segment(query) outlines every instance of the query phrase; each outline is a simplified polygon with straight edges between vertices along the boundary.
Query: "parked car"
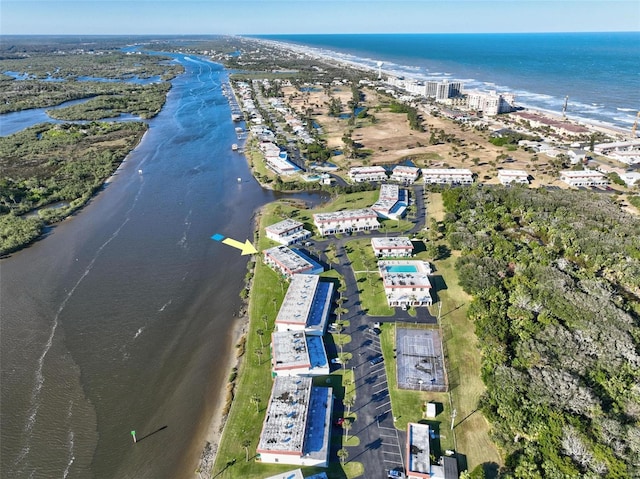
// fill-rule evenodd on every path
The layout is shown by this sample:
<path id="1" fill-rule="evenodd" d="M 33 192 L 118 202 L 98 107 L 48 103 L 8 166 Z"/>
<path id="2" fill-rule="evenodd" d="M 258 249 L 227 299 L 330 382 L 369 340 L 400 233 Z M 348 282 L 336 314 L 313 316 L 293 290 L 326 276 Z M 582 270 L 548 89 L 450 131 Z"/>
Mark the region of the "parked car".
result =
<path id="1" fill-rule="evenodd" d="M 342 364 L 342 362 L 340 358 L 332 358 L 331 361 L 331 363 L 336 364 Z"/>
<path id="2" fill-rule="evenodd" d="M 403 471 L 399 468 L 395 468 L 388 471 L 388 478 L 393 479 L 403 479 L 406 477 Z"/>
<path id="3" fill-rule="evenodd" d="M 384 361 L 383 356 L 379 355 L 370 360 L 370 364 L 372 365 L 376 365 Z"/>
<path id="4" fill-rule="evenodd" d="M 343 422 L 344 424 L 345 418 L 343 417 L 341 417 L 337 419 L 335 423 L 336 426 L 342 426 Z"/>

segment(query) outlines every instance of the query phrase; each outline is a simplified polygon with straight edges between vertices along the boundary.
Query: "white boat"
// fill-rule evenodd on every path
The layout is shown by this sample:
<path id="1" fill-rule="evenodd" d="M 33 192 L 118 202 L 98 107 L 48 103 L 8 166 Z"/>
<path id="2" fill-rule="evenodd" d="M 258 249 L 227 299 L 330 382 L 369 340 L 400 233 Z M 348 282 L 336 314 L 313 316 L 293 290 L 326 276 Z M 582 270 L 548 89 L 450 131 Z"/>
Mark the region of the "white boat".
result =
<path id="1" fill-rule="evenodd" d="M 237 180 L 238 183 L 241 183 L 242 182 L 242 178 L 238 177 Z"/>
<path id="2" fill-rule="evenodd" d="M 238 146 L 235 142 L 234 144 L 232 144 L 231 148 L 233 151 L 237 151 L 238 150 Z"/>

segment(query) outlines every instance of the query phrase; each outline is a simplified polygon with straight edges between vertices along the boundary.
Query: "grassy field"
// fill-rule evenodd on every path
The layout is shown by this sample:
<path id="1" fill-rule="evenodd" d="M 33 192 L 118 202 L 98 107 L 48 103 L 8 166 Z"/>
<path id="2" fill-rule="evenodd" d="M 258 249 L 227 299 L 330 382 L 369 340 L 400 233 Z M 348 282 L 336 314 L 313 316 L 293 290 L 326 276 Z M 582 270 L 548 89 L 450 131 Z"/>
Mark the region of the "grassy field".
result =
<path id="1" fill-rule="evenodd" d="M 390 316 L 394 314 L 394 309 L 389 307 L 386 298 L 382 281 L 377 268 L 377 261 L 373 253 L 369 239 L 359 239 L 348 242 L 346 246 L 347 253 L 353 269 L 360 293 L 360 300 L 362 304 L 362 309 L 370 316 Z"/>

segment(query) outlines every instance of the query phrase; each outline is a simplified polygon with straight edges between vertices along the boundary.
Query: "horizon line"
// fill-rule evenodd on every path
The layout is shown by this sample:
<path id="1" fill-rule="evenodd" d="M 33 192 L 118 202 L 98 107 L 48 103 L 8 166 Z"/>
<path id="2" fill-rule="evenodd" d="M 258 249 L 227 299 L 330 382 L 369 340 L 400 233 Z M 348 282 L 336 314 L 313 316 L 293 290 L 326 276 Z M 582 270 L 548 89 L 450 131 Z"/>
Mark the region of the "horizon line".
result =
<path id="1" fill-rule="evenodd" d="M 136 36 L 140 37 L 153 36 L 178 37 L 195 36 L 235 36 L 239 37 L 246 36 L 270 36 L 293 35 L 303 36 L 308 35 L 485 35 L 506 34 L 510 35 L 515 34 L 566 34 L 589 33 L 640 33 L 640 30 L 572 30 L 570 31 L 506 31 L 484 32 L 331 32 L 297 33 L 293 32 L 283 33 L 173 33 L 0 33 L 0 37 L 18 36 L 61 37 L 71 37 L 76 36 L 99 37 L 103 36 L 113 37 Z"/>

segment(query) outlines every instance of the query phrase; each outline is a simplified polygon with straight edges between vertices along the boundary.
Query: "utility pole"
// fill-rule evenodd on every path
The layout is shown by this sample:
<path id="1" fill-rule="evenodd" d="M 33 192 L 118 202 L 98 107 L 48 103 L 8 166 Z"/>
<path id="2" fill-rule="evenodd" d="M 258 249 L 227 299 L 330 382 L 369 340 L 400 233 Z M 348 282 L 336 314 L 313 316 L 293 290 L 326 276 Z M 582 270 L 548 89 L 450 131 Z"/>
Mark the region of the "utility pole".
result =
<path id="1" fill-rule="evenodd" d="M 451 430 L 455 429 L 454 428 L 454 423 L 457 412 L 456 409 L 453 409 L 452 415 L 451 418 Z"/>

